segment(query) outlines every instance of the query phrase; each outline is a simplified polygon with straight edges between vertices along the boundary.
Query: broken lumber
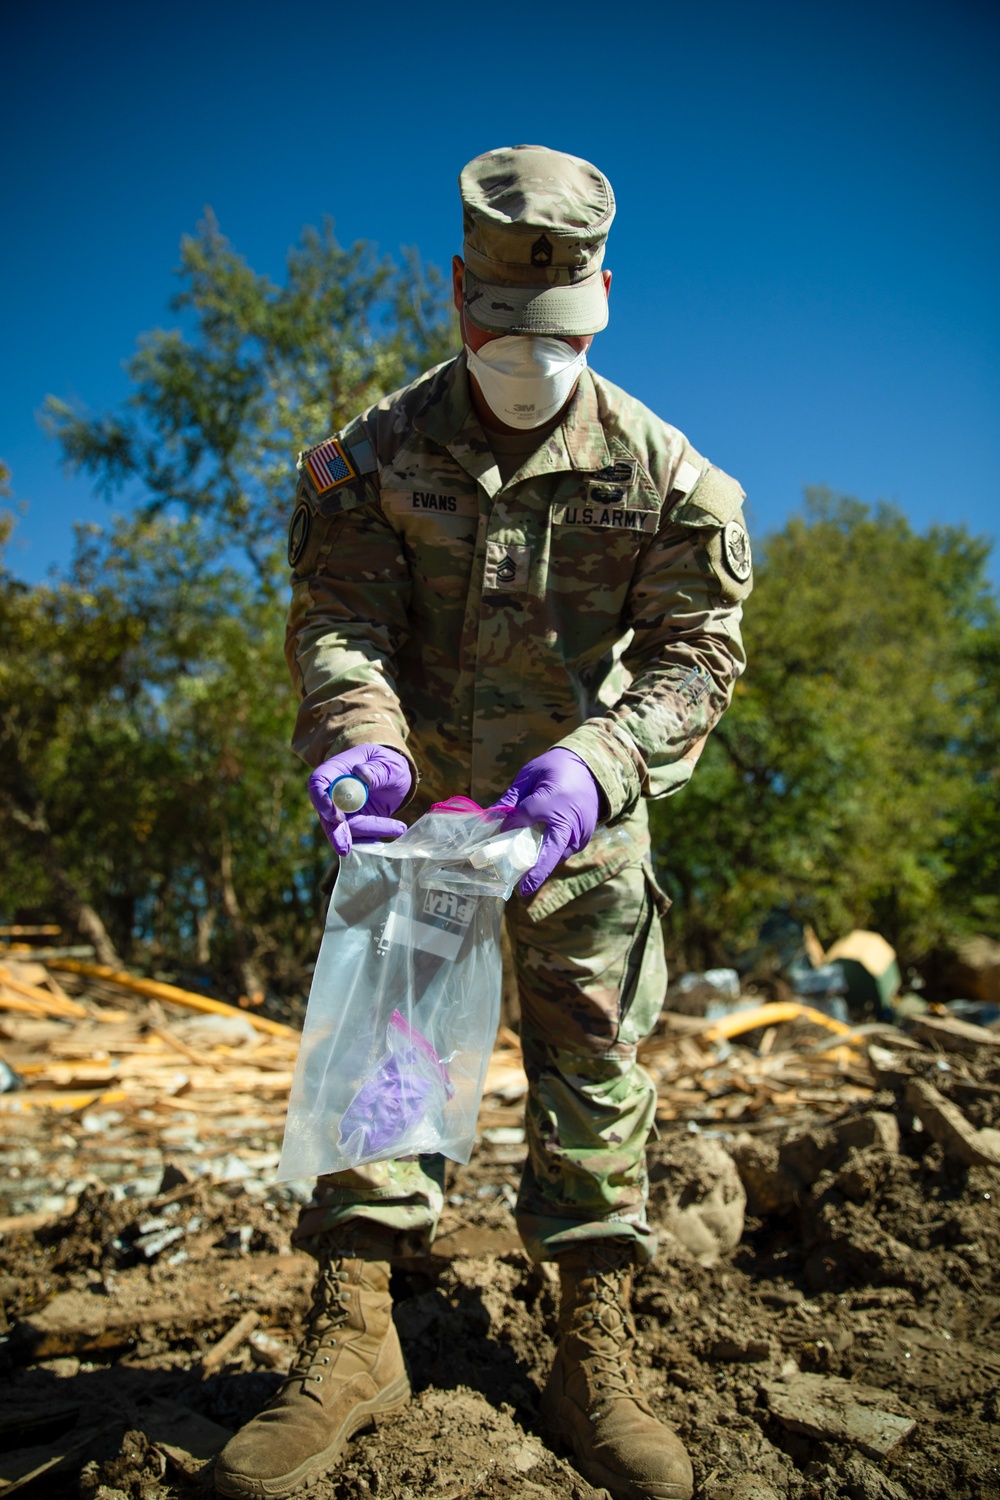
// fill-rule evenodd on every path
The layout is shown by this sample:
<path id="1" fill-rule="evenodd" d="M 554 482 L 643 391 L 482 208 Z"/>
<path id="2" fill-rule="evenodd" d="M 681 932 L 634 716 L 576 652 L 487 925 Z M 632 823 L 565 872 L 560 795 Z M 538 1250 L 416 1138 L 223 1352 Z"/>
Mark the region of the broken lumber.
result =
<path id="1" fill-rule="evenodd" d="M 13 977 L 7 968 L 0 967 L 0 990 L 12 991 L 13 995 L 30 1000 L 40 1014 L 59 1018 L 76 1019 L 86 1019 L 89 1013 L 83 1006 L 67 998 L 60 998 L 36 985 L 26 983 Z M 10 1001 L 0 994 L 0 1006 L 9 1005 Z"/>
<path id="2" fill-rule="evenodd" d="M 751 1009 L 734 1011 L 727 1015 L 706 1024 L 701 1034 L 708 1041 L 727 1039 L 767 1026 L 794 1020 L 804 1020 L 822 1027 L 844 1037 L 853 1030 L 848 1024 L 839 1021 L 809 1006 L 797 1002 L 787 1001 L 770 1003 Z"/>
<path id="3" fill-rule="evenodd" d="M 61 958 L 49 960 L 50 966 L 61 970 L 104 980 L 146 997 L 158 999 L 199 1012 L 241 1018 L 259 1031 L 276 1036 L 293 1038 L 298 1041 L 300 1033 L 291 1027 L 230 1005 L 224 1002 L 158 981 L 141 979 L 108 966 Z"/>
<path id="4" fill-rule="evenodd" d="M 260 1320 L 260 1314 L 255 1311 L 249 1311 L 242 1316 L 203 1357 L 201 1361 L 201 1373 L 203 1380 L 221 1369 L 230 1358 L 256 1328 Z"/>

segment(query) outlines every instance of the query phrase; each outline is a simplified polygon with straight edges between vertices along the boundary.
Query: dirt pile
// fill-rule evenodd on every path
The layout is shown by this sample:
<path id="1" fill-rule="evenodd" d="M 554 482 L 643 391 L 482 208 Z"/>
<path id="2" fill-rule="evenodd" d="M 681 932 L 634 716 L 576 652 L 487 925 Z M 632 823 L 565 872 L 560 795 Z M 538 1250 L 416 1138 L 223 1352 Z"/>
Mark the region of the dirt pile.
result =
<path id="1" fill-rule="evenodd" d="M 1000 1037 L 930 1016 L 909 1034 L 878 1026 L 847 1033 L 771 1014 L 746 1032 L 668 1016 L 647 1054 L 660 1086 L 661 1138 L 650 1146 L 651 1213 L 663 1230 L 659 1255 L 636 1285 L 637 1358 L 654 1410 L 675 1425 L 692 1452 L 701 1500 L 985 1500 L 1000 1496 L 1000 1136 Z M 47 1017 L 66 1061 L 82 1027 L 114 1028 L 136 1056 L 136 1100 L 95 1094 L 58 1112 L 50 1105 L 6 1113 L 0 1267 L 7 1400 L 0 1418 L 0 1492 L 60 1500 L 188 1500 L 211 1493 L 211 1460 L 228 1435 L 269 1400 L 290 1360 L 306 1308 L 313 1264 L 289 1245 L 303 1186 L 272 1184 L 281 1113 L 225 1094 L 212 1077 L 225 1063 L 206 1034 L 192 1048 L 211 1094 L 180 1086 L 166 1109 L 149 1100 L 150 1026 L 171 1037 L 178 1017 L 131 1012 L 119 1022 Z M 558 1292 L 553 1268 L 533 1266 L 520 1250 L 512 1212 L 524 1152 L 516 1040 L 509 1037 L 495 1062 L 473 1162 L 449 1169 L 446 1210 L 434 1254 L 394 1268 L 397 1320 L 416 1390 L 409 1408 L 352 1443 L 342 1470 L 310 1492 L 319 1500 L 600 1500 L 540 1429 L 537 1405 L 553 1351 Z M 6 1025 L 11 1065 L 51 1060 L 51 1033 L 29 1044 L 22 1016 Z M 231 1041 L 240 1068 L 278 1061 L 247 1037 Z"/>

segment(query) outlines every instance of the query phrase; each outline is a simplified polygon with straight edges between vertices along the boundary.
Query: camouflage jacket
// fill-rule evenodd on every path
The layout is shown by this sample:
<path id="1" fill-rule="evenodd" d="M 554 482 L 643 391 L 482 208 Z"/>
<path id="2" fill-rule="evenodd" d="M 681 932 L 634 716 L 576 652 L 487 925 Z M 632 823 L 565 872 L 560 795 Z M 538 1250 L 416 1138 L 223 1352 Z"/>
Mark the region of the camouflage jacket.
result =
<path id="1" fill-rule="evenodd" d="M 524 762 L 556 744 L 574 750 L 589 766 L 604 795 L 604 823 L 587 849 L 566 862 L 531 902 L 540 917 L 647 851 L 644 798 L 671 794 L 688 780 L 709 731 L 725 709 L 745 661 L 740 634 L 741 604 L 753 585 L 740 486 L 693 451 L 684 436 L 616 387 L 586 368 L 562 423 L 504 485 L 470 398 L 463 354 L 380 402 L 299 460 L 299 487 L 289 533 L 293 588 L 285 649 L 302 700 L 292 746 L 311 767 L 354 743 L 377 742 L 395 747 L 412 763 L 417 810 L 460 792 L 486 805 L 505 789 Z"/>

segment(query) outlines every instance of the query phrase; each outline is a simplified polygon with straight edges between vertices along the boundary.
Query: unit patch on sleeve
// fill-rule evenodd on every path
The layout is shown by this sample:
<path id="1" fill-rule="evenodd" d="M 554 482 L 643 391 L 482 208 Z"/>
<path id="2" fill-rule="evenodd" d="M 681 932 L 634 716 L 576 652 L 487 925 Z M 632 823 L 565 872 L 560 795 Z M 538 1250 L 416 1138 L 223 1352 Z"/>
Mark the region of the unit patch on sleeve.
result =
<path id="1" fill-rule="evenodd" d="M 752 568 L 752 558 L 750 540 L 748 534 L 742 525 L 736 521 L 729 521 L 723 529 L 723 556 L 727 567 L 735 579 L 741 583 L 746 582 L 750 576 Z"/>
<path id="2" fill-rule="evenodd" d="M 309 535 L 311 515 L 310 507 L 303 501 L 297 507 L 294 512 L 290 523 L 288 535 L 288 562 L 290 567 L 295 568 L 304 551 Z"/>
<path id="3" fill-rule="evenodd" d="M 331 438 L 305 454 L 304 460 L 317 492 L 321 496 L 348 481 L 357 477 L 357 471 L 351 462 L 344 448 L 336 438 Z"/>

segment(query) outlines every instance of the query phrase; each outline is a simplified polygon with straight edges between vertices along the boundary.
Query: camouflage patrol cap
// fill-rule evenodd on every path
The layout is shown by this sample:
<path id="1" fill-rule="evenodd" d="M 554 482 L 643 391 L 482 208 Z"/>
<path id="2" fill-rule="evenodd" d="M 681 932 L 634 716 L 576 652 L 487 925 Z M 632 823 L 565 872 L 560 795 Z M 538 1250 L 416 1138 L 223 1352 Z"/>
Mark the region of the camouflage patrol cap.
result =
<path id="1" fill-rule="evenodd" d="M 601 271 L 606 237 L 616 209 L 611 184 L 599 170 L 583 159 L 540 146 L 523 145 L 493 150 L 474 159 L 461 171 L 459 183 L 464 219 L 464 307 L 470 320 L 484 330 L 509 334 L 584 335 L 598 332 L 608 323 L 607 303 Z"/>

